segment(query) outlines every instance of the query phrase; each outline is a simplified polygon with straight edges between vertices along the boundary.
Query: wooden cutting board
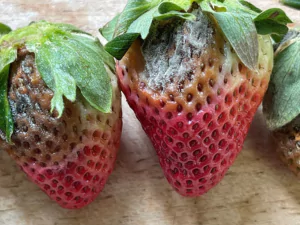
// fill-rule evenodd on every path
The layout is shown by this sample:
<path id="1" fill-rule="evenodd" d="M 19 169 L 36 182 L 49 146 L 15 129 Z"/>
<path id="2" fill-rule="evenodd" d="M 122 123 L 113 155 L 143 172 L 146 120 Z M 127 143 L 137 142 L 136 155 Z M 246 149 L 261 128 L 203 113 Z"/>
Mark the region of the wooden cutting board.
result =
<path id="1" fill-rule="evenodd" d="M 170 187 L 165 179 L 152 146 L 123 98 L 124 126 L 120 151 L 115 170 L 111 176 L 104 190 L 95 202 L 83 209 L 75 211 L 71 211 L 60 208 L 57 204 L 49 200 L 44 193 L 27 179 L 5 152 L 0 152 L 0 225 L 7 225 L 255 225 L 300 225 L 300 182 L 282 164 L 275 153 L 273 145 L 260 110 L 258 111 L 245 143 L 243 150 L 220 184 L 205 195 L 198 198 L 184 198 L 175 193 Z M 27 25 L 30 21 L 44 19 L 51 21 L 71 23 L 89 32 L 96 34 L 99 27 L 103 25 L 125 6 L 126 0 L 54 0 L 50 1 L 28 0 L 0 0 L 0 21 L 15 28 Z M 264 9 L 271 7 L 282 7 L 294 21 L 300 22 L 300 12 L 290 8 L 281 6 L 277 0 L 249 0 Z"/>

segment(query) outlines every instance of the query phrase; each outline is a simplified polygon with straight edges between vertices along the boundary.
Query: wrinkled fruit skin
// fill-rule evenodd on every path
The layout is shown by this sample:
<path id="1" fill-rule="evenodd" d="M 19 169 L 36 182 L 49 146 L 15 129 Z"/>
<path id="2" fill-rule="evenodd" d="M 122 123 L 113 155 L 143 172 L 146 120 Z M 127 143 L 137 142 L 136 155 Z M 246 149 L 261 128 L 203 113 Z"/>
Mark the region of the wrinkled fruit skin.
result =
<path id="1" fill-rule="evenodd" d="M 113 89 L 113 105 L 111 114 L 104 114 L 91 107 L 78 91 L 76 103 L 65 100 L 65 109 L 61 118 L 57 118 L 56 112 L 50 114 L 51 102 L 54 93 L 46 87 L 34 63 L 34 55 L 23 49 L 18 51 L 18 60 L 11 65 L 9 98 L 15 124 L 15 128 L 12 138 L 12 146 L 1 140 L 0 148 L 5 149 L 27 175 L 35 183 L 52 199 L 65 208 L 81 208 L 94 200 L 104 187 L 108 177 L 113 169 L 119 145 L 122 125 L 120 92 L 117 82 L 117 78 L 111 74 Z"/>
<path id="2" fill-rule="evenodd" d="M 275 141 L 276 143 L 277 152 L 279 153 L 282 160 L 288 167 L 291 171 L 299 177 L 300 175 L 300 120 L 300 116 L 296 117 L 293 121 L 281 128 L 276 130 L 272 133 Z"/>
<path id="3" fill-rule="evenodd" d="M 121 61 L 117 62 L 117 72 L 122 89 L 130 106 L 135 113 L 143 128 L 151 140 L 159 158 L 160 164 L 168 181 L 178 193 L 184 196 L 199 196 L 218 184 L 241 150 L 251 122 L 256 111 L 261 102 L 267 88 L 273 64 L 273 53 L 271 41 L 268 37 L 259 37 L 260 48 L 259 65 L 258 73 L 250 70 L 243 65 L 237 56 L 232 50 L 225 52 L 228 45 L 219 31 L 215 29 L 214 43 L 206 47 L 200 55 L 192 55 L 194 68 L 183 82 L 170 81 L 164 89 L 154 89 L 148 86 L 147 79 L 140 74 L 144 71 L 145 63 L 141 48 L 141 41 L 136 41 Z M 227 64 L 230 57 L 231 63 Z M 167 52 L 175 52 L 171 50 Z"/>

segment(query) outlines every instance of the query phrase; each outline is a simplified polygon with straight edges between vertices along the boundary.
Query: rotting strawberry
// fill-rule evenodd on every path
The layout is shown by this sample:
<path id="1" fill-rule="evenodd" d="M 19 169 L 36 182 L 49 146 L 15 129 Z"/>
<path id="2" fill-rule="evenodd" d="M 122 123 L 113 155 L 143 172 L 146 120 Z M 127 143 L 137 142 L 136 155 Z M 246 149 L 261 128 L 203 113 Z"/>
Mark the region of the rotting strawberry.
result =
<path id="1" fill-rule="evenodd" d="M 134 1 L 129 1 L 124 11 L 99 31 L 110 41 L 104 48 L 120 61 L 117 64 L 117 71 L 123 92 L 145 131 L 151 140 L 159 158 L 160 164 L 167 179 L 177 192 L 184 196 L 198 196 L 206 192 L 220 181 L 241 150 L 251 122 L 267 88 L 273 65 L 273 50 L 270 36 L 264 30 L 269 22 L 265 18 L 272 20 L 273 25 L 277 23 L 284 27 L 282 33 L 286 32 L 286 23 L 290 21 L 280 9 L 272 9 L 263 13 L 248 2 L 230 1 L 198 1 L 199 5 L 188 1 L 144 1 L 143 8 Z M 280 22 L 276 19 L 278 15 L 286 20 Z M 149 8 L 145 10 L 147 3 Z"/>
<path id="2" fill-rule="evenodd" d="M 300 110 L 299 106 L 300 102 L 299 98 L 300 92 L 300 64 L 299 66 L 300 58 L 300 29 L 295 28 L 291 29 L 279 45 L 276 46 L 274 69 L 271 78 L 270 84 L 263 103 L 263 111 L 266 118 L 268 128 L 272 131 L 273 136 L 276 143 L 276 148 L 280 155 L 283 162 L 287 164 L 290 170 L 294 172 L 298 177 L 300 170 Z"/>
<path id="3" fill-rule="evenodd" d="M 119 145 L 122 125 L 121 112 L 121 99 L 117 78 L 113 72 L 114 61 L 105 51 L 98 40 L 70 25 L 62 24 L 53 24 L 42 21 L 11 32 L 0 38 L 0 60 L 1 72 L 0 77 L 1 95 L 0 102 L 1 128 L 0 148 L 6 150 L 31 180 L 35 183 L 52 199 L 65 208 L 80 208 L 92 202 L 102 190 L 113 169 Z"/>

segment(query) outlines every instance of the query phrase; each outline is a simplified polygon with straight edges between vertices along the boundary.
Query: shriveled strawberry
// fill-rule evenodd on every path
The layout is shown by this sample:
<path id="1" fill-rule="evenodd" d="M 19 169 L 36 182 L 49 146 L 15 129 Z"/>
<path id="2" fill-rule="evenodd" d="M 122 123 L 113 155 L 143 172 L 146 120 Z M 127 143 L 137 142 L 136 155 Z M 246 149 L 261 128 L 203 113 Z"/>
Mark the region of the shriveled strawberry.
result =
<path id="1" fill-rule="evenodd" d="M 295 27 L 287 34 L 280 44 L 276 46 L 275 62 L 270 84 L 263 103 L 263 110 L 267 123 L 268 127 L 272 132 L 276 145 L 277 152 L 279 152 L 280 156 L 283 161 L 289 168 L 292 171 L 298 176 L 300 171 L 300 111 L 299 106 L 300 102 L 299 98 L 300 90 L 300 68 L 299 64 L 300 58 L 300 29 Z"/>
<path id="2" fill-rule="evenodd" d="M 155 8 L 151 9 L 132 23 L 125 34 L 121 34 L 127 24 L 120 22 L 124 18 L 131 17 L 130 8 L 134 6 L 133 0 L 129 2 L 119 18 L 113 35 L 119 35 L 112 39 L 105 47 L 111 54 L 121 60 L 117 63 L 117 70 L 122 90 L 145 131 L 151 140 L 159 158 L 160 164 L 167 179 L 177 192 L 184 196 L 198 196 L 206 192 L 220 181 L 241 150 L 251 122 L 256 111 L 261 102 L 267 88 L 273 65 L 273 50 L 270 36 L 257 35 L 251 16 L 244 18 L 242 10 L 247 11 L 238 1 L 200 1 L 200 7 L 196 4 L 191 5 L 189 1 L 174 1 L 175 6 L 163 1 L 157 6 L 159 11 L 155 12 Z M 145 21 L 150 11 L 154 16 L 149 33 L 138 25 Z M 125 50 L 127 46 L 133 40 L 135 41 L 124 56 L 115 52 L 118 47 Z M 100 31 L 109 39 L 109 28 L 115 24 L 115 20 Z M 234 29 L 228 26 L 228 21 L 239 23 Z M 167 10 L 177 8 L 188 10 L 175 13 Z M 230 14 L 221 13 L 231 11 L 241 13 L 230 18 Z M 238 26 L 244 23 L 247 31 L 242 31 Z M 174 14 L 182 18 L 191 18 L 188 20 L 182 20 L 174 18 Z M 136 39 L 136 31 L 140 31 L 140 38 Z M 255 54 L 257 46 L 257 60 Z M 230 26 L 236 26 L 233 22 Z"/>
<path id="3" fill-rule="evenodd" d="M 109 78 L 112 89 L 112 96 L 111 113 L 104 113 L 93 107 L 83 95 L 81 91 L 77 90 L 76 100 L 72 102 L 64 97 L 64 109 L 60 117 L 58 110 L 51 110 L 51 105 L 54 100 L 55 92 L 46 85 L 44 78 L 49 77 L 49 73 L 42 77 L 38 67 L 36 54 L 28 50 L 26 45 L 18 49 L 16 58 L 10 66 L 8 82 L 8 97 L 14 128 L 11 138 L 11 142 L 5 141 L 5 135 L 0 142 L 0 148 L 6 150 L 31 180 L 35 183 L 52 199 L 65 208 L 80 208 L 92 202 L 102 190 L 113 169 L 119 147 L 122 124 L 120 94 L 117 78 L 106 66 L 106 72 Z"/>
<path id="4" fill-rule="evenodd" d="M 293 120 L 293 121 L 281 128 L 273 132 L 273 136 L 276 144 L 276 148 L 279 155 L 282 160 L 288 167 L 288 168 L 298 176 L 299 176 L 300 168 L 300 124 L 299 115 L 298 117 Z"/>

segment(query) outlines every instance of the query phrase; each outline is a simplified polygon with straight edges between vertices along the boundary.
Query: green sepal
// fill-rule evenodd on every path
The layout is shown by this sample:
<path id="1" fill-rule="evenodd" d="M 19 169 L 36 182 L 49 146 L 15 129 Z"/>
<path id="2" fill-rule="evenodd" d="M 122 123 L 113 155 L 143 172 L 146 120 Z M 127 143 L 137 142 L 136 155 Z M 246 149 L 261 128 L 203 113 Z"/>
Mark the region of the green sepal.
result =
<path id="1" fill-rule="evenodd" d="M 12 29 L 8 26 L 2 23 L 0 23 L 0 37 L 12 31 Z"/>
<path id="2" fill-rule="evenodd" d="M 292 23 L 292 22 L 288 17 L 284 11 L 278 8 L 273 8 L 265 11 L 259 14 L 254 20 L 258 34 L 264 35 L 271 34 L 275 36 L 272 36 L 275 41 L 275 42 L 279 42 L 284 36 L 288 31 L 288 27 L 286 26 L 288 23 Z"/>
<path id="3" fill-rule="evenodd" d="M 126 53 L 132 44 L 140 35 L 139 33 L 127 33 L 122 35 L 121 35 L 106 44 L 105 49 L 105 50 L 117 59 L 120 60 Z"/>
<path id="4" fill-rule="evenodd" d="M 258 8 L 251 3 L 247 1 L 241 0 L 238 1 L 244 6 L 253 11 L 257 13 L 261 13 L 262 11 L 262 10 Z"/>
<path id="5" fill-rule="evenodd" d="M 254 21 L 256 22 L 266 20 L 271 20 L 278 23 L 279 24 L 283 24 L 285 25 L 292 22 L 290 19 L 282 9 L 276 8 L 272 8 L 260 13 L 259 15 L 255 17 Z"/>
<path id="6" fill-rule="evenodd" d="M 163 4 L 167 3 L 171 3 L 172 4 L 177 6 L 175 7 L 179 7 L 182 11 L 188 11 L 195 0 L 163 0 L 162 3 Z M 177 12 L 177 9 L 176 10 Z"/>
<path id="7" fill-rule="evenodd" d="M 154 15 L 158 9 L 158 6 L 151 9 L 142 15 L 129 26 L 126 32 L 123 37 L 127 37 L 126 38 L 126 40 L 134 42 L 133 41 L 135 40 L 131 40 L 127 38 L 128 37 L 133 35 L 134 37 L 134 34 L 140 34 L 141 38 L 144 39 L 148 36 L 150 30 L 154 17 Z M 130 47 L 132 43 L 129 45 L 128 46 Z M 116 38 L 116 39 L 120 37 L 120 36 Z"/>
<path id="8" fill-rule="evenodd" d="M 205 11 L 212 14 L 217 21 L 220 28 L 243 63 L 250 69 L 256 69 L 258 57 L 258 47 L 257 34 L 266 35 L 273 35 L 276 41 L 280 41 L 281 39 L 288 31 L 286 24 L 292 22 L 281 9 L 273 8 L 275 9 L 269 9 L 263 12 L 259 9 L 247 1 L 235 0 L 225 0 L 221 2 L 217 0 L 202 0 L 200 3 L 201 8 Z"/>
<path id="9" fill-rule="evenodd" d="M 274 67 L 269 86 L 263 102 L 263 108 L 264 114 L 266 118 L 268 128 L 271 130 L 275 130 L 282 127 L 290 122 L 296 118 L 300 113 L 300 65 L 300 33 L 292 29 L 286 36 L 281 43 L 277 49 L 275 56 L 275 60 Z"/>
<path id="10" fill-rule="evenodd" d="M 8 91 L 8 85 L 7 81 L 9 74 L 9 68 L 10 68 L 9 64 L 4 67 L 0 73 L 0 118 L 1 116 L 0 125 L 0 132 L 2 131 L 5 135 L 6 139 L 10 144 L 11 140 L 11 136 L 13 132 L 14 123 L 13 121 L 9 103 L 7 95 Z"/>
<path id="11" fill-rule="evenodd" d="M 283 25 L 279 24 L 272 20 L 262 20 L 264 21 L 255 22 L 256 27 L 258 32 L 258 34 L 263 35 L 274 34 L 278 36 L 276 37 L 283 37 L 288 31 L 288 27 L 285 25 Z M 275 39 L 276 42 L 280 41 L 280 39 Z"/>
<path id="12" fill-rule="evenodd" d="M 98 110 L 104 113 L 110 113 L 112 101 L 112 87 L 110 78 L 106 69 L 114 70 L 114 59 L 104 49 L 99 40 L 71 25 L 65 24 L 55 24 L 44 21 L 32 22 L 29 26 L 15 30 L 5 35 L 0 38 L 0 71 L 3 71 L 5 67 L 16 60 L 17 56 L 17 50 L 24 47 L 30 52 L 35 53 L 36 64 L 37 68 L 46 84 L 54 93 L 51 103 L 51 111 L 57 110 L 59 117 L 62 115 L 64 108 L 64 97 L 73 102 L 76 100 L 76 96 L 77 88 L 79 88 L 82 94 L 91 105 Z M 7 84 L 8 80 L 1 72 L 1 84 L 4 88 Z M 11 115 L 5 114 L 1 118 L 11 119 Z M 4 95 L 1 95 L 1 101 L 5 102 Z M 9 135 L 2 126 L 0 128 L 2 131 Z M 9 106 L 6 106 L 5 112 L 8 112 Z"/>
<path id="13" fill-rule="evenodd" d="M 201 1 L 200 5 L 203 11 L 211 14 L 216 20 L 220 28 L 239 57 L 244 64 L 246 66 L 252 70 L 257 70 L 258 54 L 258 43 L 257 32 L 254 24 L 253 19 L 256 13 L 243 6 L 241 3 L 236 0 L 220 2 L 216 0 L 211 1 Z"/>
<path id="14" fill-rule="evenodd" d="M 117 14 L 114 18 L 103 27 L 99 29 L 100 34 L 108 41 L 111 41 L 114 37 L 115 28 L 118 22 L 120 15 L 121 14 Z"/>
<path id="15" fill-rule="evenodd" d="M 155 20 L 167 20 L 175 17 L 180 18 L 186 20 L 194 20 L 196 19 L 195 15 L 191 14 L 192 13 L 187 13 L 187 9 L 188 11 L 189 7 L 183 5 L 179 5 L 172 2 L 163 2 L 159 5 L 158 9 L 158 13 L 155 14 L 154 17 Z"/>
<path id="16" fill-rule="evenodd" d="M 161 0 L 129 0 L 122 13 L 121 13 L 115 26 L 113 38 L 114 36 L 114 38 L 120 35 L 125 34 L 132 23 L 139 19 L 142 15 L 146 13 L 159 4 Z"/>
<path id="17" fill-rule="evenodd" d="M 298 9 L 300 9 L 300 1 L 298 0 L 280 0 L 280 2 L 288 6 Z"/>
<path id="18" fill-rule="evenodd" d="M 16 58 L 17 56 L 17 52 L 12 48 L 0 48 L 0 102 L 0 130 L 5 134 L 6 140 L 6 141 L 11 142 L 11 136 L 13 132 L 13 125 L 14 125 L 13 121 L 10 107 L 7 94 L 8 92 L 8 81 L 10 65 Z"/>

